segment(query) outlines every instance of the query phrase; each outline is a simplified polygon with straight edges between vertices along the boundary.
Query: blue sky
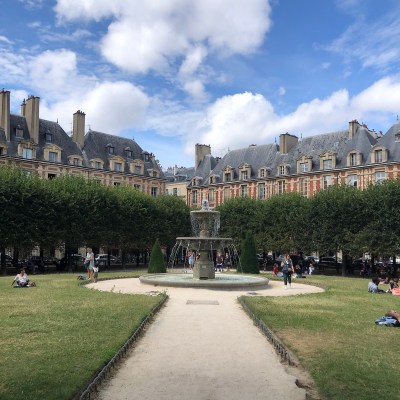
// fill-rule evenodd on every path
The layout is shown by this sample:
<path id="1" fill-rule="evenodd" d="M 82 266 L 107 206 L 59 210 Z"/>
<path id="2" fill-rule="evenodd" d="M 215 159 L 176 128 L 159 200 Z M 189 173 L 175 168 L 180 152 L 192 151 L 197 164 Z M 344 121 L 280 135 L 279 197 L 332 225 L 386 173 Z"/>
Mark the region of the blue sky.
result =
<path id="1" fill-rule="evenodd" d="M 395 122 L 400 111 L 400 7 L 399 0 L 167 0 L 0 0 L 0 86 L 11 91 L 12 113 L 18 113 L 23 99 L 30 95 L 40 96 L 40 118 L 59 122 L 67 132 L 71 130 L 72 114 L 79 109 L 86 113 L 87 128 L 113 134 L 134 138 L 143 149 L 154 153 L 164 169 L 172 165 L 194 166 L 194 147 L 196 143 L 210 144 L 213 156 L 223 156 L 227 151 L 255 144 L 273 143 L 281 133 L 289 132 L 300 137 L 346 129 L 350 120 L 356 119 L 367 124 L 369 128 L 385 132 Z"/>

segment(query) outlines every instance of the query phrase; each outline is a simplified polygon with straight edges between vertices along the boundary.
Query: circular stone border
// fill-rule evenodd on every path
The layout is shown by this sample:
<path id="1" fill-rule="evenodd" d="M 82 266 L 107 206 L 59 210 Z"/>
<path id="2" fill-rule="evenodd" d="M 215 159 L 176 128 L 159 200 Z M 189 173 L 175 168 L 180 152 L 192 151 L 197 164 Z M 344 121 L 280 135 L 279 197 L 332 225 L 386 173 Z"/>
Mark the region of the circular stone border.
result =
<path id="1" fill-rule="evenodd" d="M 251 288 L 264 288 L 269 285 L 269 278 L 238 275 L 231 275 L 227 274 L 219 275 L 214 279 L 200 280 L 193 279 L 190 274 L 166 274 L 149 274 L 140 276 L 139 279 L 141 283 L 149 285 L 171 287 L 194 288 L 205 288 L 228 289 L 235 289 L 242 288 L 246 289 Z"/>

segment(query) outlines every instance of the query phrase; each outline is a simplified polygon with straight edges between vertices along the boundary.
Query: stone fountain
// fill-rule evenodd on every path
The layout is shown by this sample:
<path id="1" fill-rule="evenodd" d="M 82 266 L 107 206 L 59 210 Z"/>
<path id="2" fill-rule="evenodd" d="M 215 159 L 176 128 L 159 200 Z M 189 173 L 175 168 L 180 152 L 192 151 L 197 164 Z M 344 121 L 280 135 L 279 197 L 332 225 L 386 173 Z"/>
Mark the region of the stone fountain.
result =
<path id="1" fill-rule="evenodd" d="M 230 288 L 251 288 L 264 287 L 269 284 L 267 278 L 234 274 L 236 275 L 223 273 L 216 276 L 215 271 L 214 260 L 217 253 L 227 254 L 231 262 L 236 261 L 240 263 L 238 254 L 233 244 L 233 238 L 227 238 L 219 237 L 220 221 L 220 213 L 210 209 L 208 200 L 203 200 L 201 209 L 190 212 L 191 223 L 194 236 L 188 237 L 178 237 L 170 257 L 169 264 L 171 268 L 175 265 L 175 262 L 181 252 L 185 250 L 185 257 L 189 252 L 193 252 L 196 256 L 193 269 L 193 274 L 154 274 L 144 275 L 139 278 L 141 283 L 159 286 L 189 287 Z"/>

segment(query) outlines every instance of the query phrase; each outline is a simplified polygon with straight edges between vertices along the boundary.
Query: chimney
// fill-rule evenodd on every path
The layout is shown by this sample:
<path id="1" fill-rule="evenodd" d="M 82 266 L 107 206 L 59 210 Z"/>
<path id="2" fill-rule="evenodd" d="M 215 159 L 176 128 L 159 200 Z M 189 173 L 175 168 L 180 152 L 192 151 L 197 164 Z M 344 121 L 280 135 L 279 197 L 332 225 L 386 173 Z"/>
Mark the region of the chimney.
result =
<path id="1" fill-rule="evenodd" d="M 281 154 L 286 154 L 298 143 L 298 139 L 297 136 L 292 135 L 288 133 L 284 133 L 286 134 L 281 134 L 279 137 L 279 150 Z"/>
<path id="2" fill-rule="evenodd" d="M 358 129 L 359 125 L 358 121 L 356 119 L 349 122 L 349 138 L 352 139 L 355 135 Z"/>
<path id="3" fill-rule="evenodd" d="M 206 155 L 210 155 L 211 153 L 211 149 L 210 145 L 195 144 L 195 168 L 197 168 L 198 167 L 200 163 Z"/>
<path id="4" fill-rule="evenodd" d="M 10 92 L 3 89 L 0 92 L 0 128 L 4 129 L 6 140 L 10 142 Z"/>
<path id="5" fill-rule="evenodd" d="M 26 103 L 25 99 L 24 99 L 20 107 L 21 107 L 20 110 L 20 112 L 21 116 L 25 117 L 26 111 Z"/>
<path id="6" fill-rule="evenodd" d="M 85 126 L 85 113 L 79 110 L 77 112 L 73 114 L 73 136 L 72 134 L 73 141 L 77 143 L 83 148 L 84 144 Z"/>
<path id="7" fill-rule="evenodd" d="M 39 102 L 40 98 L 35 96 L 29 96 L 26 102 L 25 109 L 25 117 L 28 128 L 29 134 L 31 139 L 37 144 L 39 143 Z"/>

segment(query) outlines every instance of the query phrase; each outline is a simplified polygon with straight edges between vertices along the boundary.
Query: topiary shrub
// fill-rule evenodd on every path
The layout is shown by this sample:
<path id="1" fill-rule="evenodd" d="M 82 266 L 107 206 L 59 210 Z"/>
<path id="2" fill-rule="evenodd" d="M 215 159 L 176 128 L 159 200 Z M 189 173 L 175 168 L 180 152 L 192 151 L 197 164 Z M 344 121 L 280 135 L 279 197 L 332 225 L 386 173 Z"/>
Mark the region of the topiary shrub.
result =
<path id="1" fill-rule="evenodd" d="M 250 233 L 248 233 L 242 243 L 241 249 L 240 264 L 240 268 L 237 268 L 239 272 L 255 274 L 259 274 L 259 266 L 257 258 L 257 252 L 253 235 Z"/>
<path id="2" fill-rule="evenodd" d="M 157 239 L 153 246 L 150 256 L 149 264 L 148 269 L 148 273 L 166 273 L 166 264 L 164 260 L 164 256 L 161 249 L 158 239 Z"/>

